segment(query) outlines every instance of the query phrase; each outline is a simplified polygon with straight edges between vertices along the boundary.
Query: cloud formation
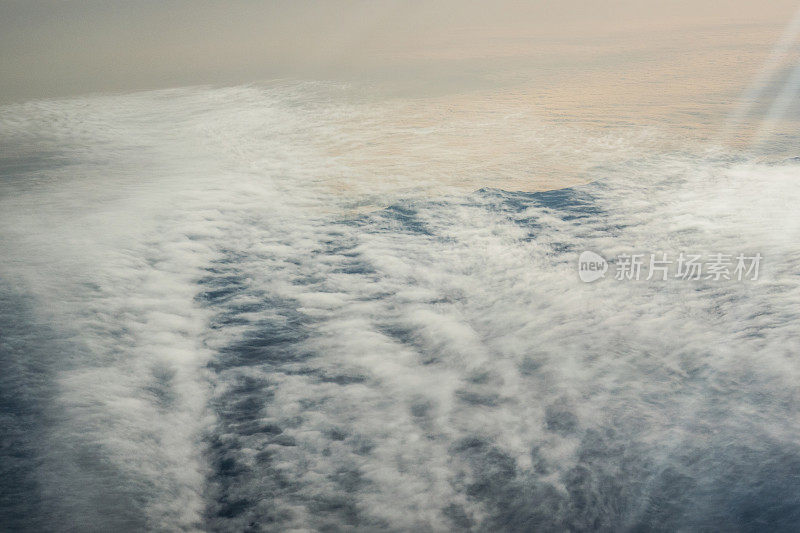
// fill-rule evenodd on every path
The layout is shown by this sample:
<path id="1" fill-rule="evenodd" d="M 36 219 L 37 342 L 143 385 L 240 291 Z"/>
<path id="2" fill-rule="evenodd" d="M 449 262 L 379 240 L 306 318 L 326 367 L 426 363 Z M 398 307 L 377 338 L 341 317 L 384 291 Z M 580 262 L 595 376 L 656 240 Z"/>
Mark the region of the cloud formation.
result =
<path id="1" fill-rule="evenodd" d="M 489 112 L 470 131 L 502 133 L 509 120 L 529 121 L 525 143 L 544 159 L 570 154 L 602 154 L 583 168 L 583 185 L 552 192 L 514 192 L 514 186 L 481 188 L 479 175 L 518 176 L 530 161 L 510 150 L 470 169 L 447 136 L 470 123 L 458 115 L 421 128 L 396 129 L 398 108 L 406 115 L 425 102 L 360 100 L 341 85 L 282 84 L 263 87 L 192 89 L 32 103 L 2 108 L 3 141 L 13 148 L 4 158 L 0 202 L 2 300 L 4 392 L 19 388 L 28 408 L 3 413 L 18 431 L 4 440 L 22 503 L 4 506 L 4 519 L 17 524 L 65 524 L 74 529 L 254 530 L 334 529 L 511 530 L 617 529 L 787 528 L 796 523 L 799 457 L 796 404 L 798 315 L 797 162 L 765 164 L 703 147 L 662 152 L 647 132 L 595 136 L 571 127 Z M 588 248 L 610 257 L 623 252 L 762 253 L 764 273 L 758 282 L 579 282 L 577 256 Z M 357 160 L 351 148 L 392 141 L 397 132 L 410 151 Z M 409 152 L 430 163 L 409 170 Z"/>

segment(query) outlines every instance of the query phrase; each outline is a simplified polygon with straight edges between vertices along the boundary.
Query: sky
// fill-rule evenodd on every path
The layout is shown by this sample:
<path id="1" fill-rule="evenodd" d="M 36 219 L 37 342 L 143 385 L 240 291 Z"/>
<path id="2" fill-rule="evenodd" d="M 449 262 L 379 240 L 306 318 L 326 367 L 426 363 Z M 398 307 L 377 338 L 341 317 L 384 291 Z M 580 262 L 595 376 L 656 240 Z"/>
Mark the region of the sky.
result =
<path id="1" fill-rule="evenodd" d="M 577 69 L 598 64 L 611 69 L 626 57 L 618 55 L 607 63 L 608 53 L 596 54 L 599 46 L 629 53 L 650 44 L 663 50 L 676 50 L 675 45 L 663 46 L 661 36 L 688 36 L 679 52 L 689 54 L 702 45 L 694 40 L 703 36 L 724 47 L 760 32 L 759 44 L 771 43 L 791 18 L 797 3 L 789 0 L 755 3 L 749 0 L 619 0 L 511 1 L 490 2 L 445 0 L 434 2 L 387 0 L 368 1 L 352 0 L 321 2 L 278 0 L 267 2 L 240 0 L 221 2 L 173 0 L 128 2 L 52 0 L 35 1 L 1 0 L 0 5 L 0 103 L 101 92 L 123 92 L 201 84 L 232 85 L 279 78 L 328 79 L 363 79 L 396 83 L 417 80 L 448 90 L 534 78 L 540 73 L 568 64 Z"/>

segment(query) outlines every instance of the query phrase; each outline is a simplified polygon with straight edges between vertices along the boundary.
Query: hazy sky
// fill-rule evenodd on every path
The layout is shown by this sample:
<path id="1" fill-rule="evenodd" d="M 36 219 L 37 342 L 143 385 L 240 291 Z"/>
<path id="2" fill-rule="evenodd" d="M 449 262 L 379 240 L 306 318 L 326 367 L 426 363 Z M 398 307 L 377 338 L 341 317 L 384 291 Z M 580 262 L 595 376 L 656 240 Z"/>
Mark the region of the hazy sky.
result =
<path id="1" fill-rule="evenodd" d="M 779 32 L 795 11 L 795 0 L 772 0 L 758 3 L 747 0 L 667 0 L 457 1 L 388 0 L 315 2 L 292 0 L 262 2 L 235 0 L 220 2 L 173 0 L 108 1 L 0 0 L 0 102 L 101 91 L 125 91 L 207 83 L 232 84 L 280 77 L 345 78 L 355 76 L 378 79 L 412 77 L 463 80 L 492 67 L 496 59 L 533 58 L 540 69 L 557 46 L 573 46 L 624 37 L 631 42 L 645 41 L 658 34 L 714 29 L 735 36 L 742 28 L 767 27 Z"/>

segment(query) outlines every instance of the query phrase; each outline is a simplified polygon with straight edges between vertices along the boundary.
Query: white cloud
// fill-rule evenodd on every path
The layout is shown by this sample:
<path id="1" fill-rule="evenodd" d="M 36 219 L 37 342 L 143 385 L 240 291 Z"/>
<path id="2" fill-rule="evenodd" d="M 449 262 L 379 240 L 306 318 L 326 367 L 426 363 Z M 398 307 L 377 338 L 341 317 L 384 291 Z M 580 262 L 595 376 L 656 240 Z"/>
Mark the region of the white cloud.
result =
<path id="1" fill-rule="evenodd" d="M 575 127 L 541 129 L 533 116 L 511 121 L 536 147 L 530 158 L 596 153 L 593 142 L 616 146 L 586 168 L 585 206 L 571 211 L 575 196 L 541 196 L 490 189 L 474 192 L 483 172 L 518 174 L 528 161 L 502 156 L 462 172 L 461 151 L 450 142 L 470 121 L 464 116 L 432 125 L 429 134 L 410 126 L 403 141 L 410 151 L 368 162 L 355 159 L 362 146 L 392 141 L 397 114 L 426 113 L 425 102 L 359 103 L 329 96 L 345 89 L 288 85 L 264 88 L 198 89 L 42 103 L 2 108 L 7 133 L 34 147 L 32 170 L 4 181 L 0 195 L 3 282 L 34 300 L 34 313 L 71 350 L 47 359 L 36 339 L 16 338 L 47 366 L 53 397 L 47 413 L 56 420 L 34 453 L 44 458 L 38 474 L 55 514 L 69 523 L 82 513 L 97 525 L 141 524 L 166 529 L 322 528 L 327 525 L 445 530 L 471 525 L 505 529 L 655 526 L 691 528 L 738 518 L 713 514 L 747 497 L 761 508 L 789 506 L 797 482 L 781 472 L 798 464 L 794 353 L 798 335 L 797 168 L 794 163 L 765 165 L 690 149 L 660 156 L 648 140 L 582 138 Z M 627 251 L 762 252 L 763 279 L 748 283 L 580 283 L 575 269 L 578 255 L 587 248 L 610 256 Z M 487 113 L 481 123 L 489 143 L 509 127 L 508 115 Z M 408 153 L 429 164 L 406 167 Z"/>

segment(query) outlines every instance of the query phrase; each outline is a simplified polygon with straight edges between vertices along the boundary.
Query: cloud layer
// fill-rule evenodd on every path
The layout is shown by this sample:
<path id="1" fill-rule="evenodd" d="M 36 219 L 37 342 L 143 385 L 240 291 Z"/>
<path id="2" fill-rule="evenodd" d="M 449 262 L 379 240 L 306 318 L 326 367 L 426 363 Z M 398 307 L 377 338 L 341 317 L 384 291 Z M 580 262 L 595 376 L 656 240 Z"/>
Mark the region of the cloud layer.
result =
<path id="1" fill-rule="evenodd" d="M 474 121 L 445 114 L 435 123 L 400 128 L 398 116 L 427 115 L 424 102 L 362 100 L 338 86 L 285 84 L 259 88 L 197 89 L 25 104 L 3 108 L 5 155 L 0 196 L 4 416 L 12 430 L 4 438 L 3 466 L 19 497 L 3 503 L 3 520 L 25 529 L 63 524 L 73 530 L 411 530 L 759 529 L 789 530 L 798 520 L 800 455 L 797 420 L 799 278 L 796 161 L 766 165 L 702 147 L 660 152 L 661 141 L 646 131 L 592 134 L 494 110 Z M 752 282 L 579 282 L 576 257 L 587 248 L 611 257 L 624 252 L 762 253 L 762 278 Z M 534 160 L 580 159 L 596 156 L 581 167 L 583 185 L 551 192 L 513 192 Z M 497 142 L 498 149 L 471 160 L 454 140 L 459 129 Z M 531 146 L 531 157 L 507 146 Z"/>

